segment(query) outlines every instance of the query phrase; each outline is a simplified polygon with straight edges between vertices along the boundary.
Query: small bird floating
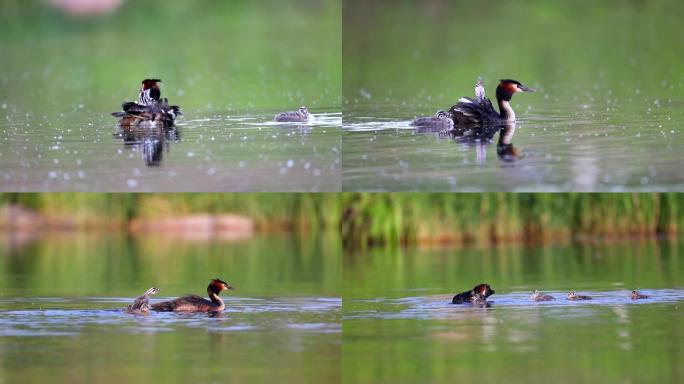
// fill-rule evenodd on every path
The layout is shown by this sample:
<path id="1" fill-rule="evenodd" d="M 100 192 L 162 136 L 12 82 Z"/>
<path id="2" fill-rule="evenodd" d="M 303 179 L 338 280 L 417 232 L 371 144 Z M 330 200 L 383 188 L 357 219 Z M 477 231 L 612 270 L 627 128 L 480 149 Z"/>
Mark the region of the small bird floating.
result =
<path id="1" fill-rule="evenodd" d="M 435 129 L 443 130 L 447 131 L 453 129 L 453 122 L 451 114 L 443 110 L 440 110 L 436 112 L 434 116 L 422 117 L 417 118 L 412 121 L 411 124 L 413 126 L 424 129 Z"/>
<path id="2" fill-rule="evenodd" d="M 532 295 L 530 297 L 532 301 L 551 301 L 556 299 L 553 296 L 540 293 L 538 290 L 534 290 Z"/>
<path id="3" fill-rule="evenodd" d="M 288 111 L 279 113 L 275 116 L 274 120 L 277 122 L 308 122 L 312 117 L 308 110 L 307 106 L 302 106 L 296 111 Z"/>
<path id="4" fill-rule="evenodd" d="M 122 105 L 123 112 L 114 112 L 112 115 L 119 118 L 119 125 L 123 127 L 151 127 L 155 126 L 170 127 L 174 125 L 177 117 L 182 114 L 179 106 L 169 104 L 167 98 L 161 98 L 161 94 L 159 86 L 161 79 L 143 79 L 137 102 L 124 102 Z"/>

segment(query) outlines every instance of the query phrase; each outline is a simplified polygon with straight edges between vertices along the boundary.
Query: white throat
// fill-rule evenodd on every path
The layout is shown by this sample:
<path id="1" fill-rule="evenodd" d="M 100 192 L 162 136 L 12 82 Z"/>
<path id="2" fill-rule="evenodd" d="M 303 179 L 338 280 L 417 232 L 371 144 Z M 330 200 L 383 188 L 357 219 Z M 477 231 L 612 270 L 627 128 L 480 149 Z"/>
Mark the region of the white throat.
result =
<path id="1" fill-rule="evenodd" d="M 509 101 L 503 100 L 501 100 L 499 104 L 500 108 L 501 109 L 500 114 L 505 114 L 503 113 L 505 110 L 506 120 L 506 121 L 513 122 L 517 119 L 515 113 L 510 105 Z"/>

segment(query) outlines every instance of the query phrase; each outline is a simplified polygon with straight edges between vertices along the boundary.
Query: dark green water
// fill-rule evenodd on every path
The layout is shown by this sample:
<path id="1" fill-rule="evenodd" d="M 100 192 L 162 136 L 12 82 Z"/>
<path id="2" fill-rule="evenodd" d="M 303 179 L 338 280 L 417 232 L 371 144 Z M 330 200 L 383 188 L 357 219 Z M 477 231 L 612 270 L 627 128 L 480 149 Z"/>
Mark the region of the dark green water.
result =
<path id="1" fill-rule="evenodd" d="M 344 265 L 343 344 L 344 383 L 475 382 L 566 383 L 589 382 L 617 383 L 628 382 L 682 382 L 684 373 L 679 362 L 684 350 L 682 304 L 684 300 L 683 247 L 681 243 L 648 242 L 545 247 L 503 247 L 492 249 L 378 249 L 346 256 Z M 497 291 L 490 298 L 491 308 L 449 305 L 453 294 L 468 290 L 479 282 L 488 282 Z M 529 295 L 534 288 L 557 297 L 555 301 L 540 303 L 530 302 Z M 564 297 L 570 289 L 593 296 L 593 301 L 569 302 Z M 629 297 L 630 289 L 638 288 L 652 297 L 634 302 Z"/>
<path id="2" fill-rule="evenodd" d="M 566 1 L 525 1 L 521 2 L 428 0 L 399 2 L 347 0 L 344 7 L 343 190 L 430 191 L 590 191 L 681 190 L 684 180 L 681 166 L 684 76 L 681 70 L 682 51 L 676 48 L 684 43 L 684 32 L 677 26 L 684 7 L 679 1 L 614 2 Z M 537 89 L 536 93 L 516 95 L 511 102 L 519 122 L 508 138 L 496 133 L 480 140 L 418 132 L 408 124 L 414 117 L 434 114 L 438 109 L 447 109 L 463 96 L 473 97 L 473 87 L 478 77 L 484 77 L 487 94 L 492 99 L 499 79 L 512 78 Z M 514 146 L 516 155 L 499 156 L 498 143 Z"/>
<path id="3" fill-rule="evenodd" d="M 67 17 L 37 1 L 3 1 L 0 11 L 0 129 L 4 134 L 0 141 L 0 190 L 11 191 L 334 191 L 340 190 L 341 2 L 297 0 L 285 1 L 128 1 L 112 14 L 86 19 Z M 143 131 L 123 136 L 110 113 L 119 110 L 122 102 L 136 99 L 142 78 L 162 78 L 161 93 L 185 112 L 177 122 L 177 130 L 166 132 Z M 296 109 L 301 105 L 308 106 L 316 120 L 303 126 L 271 123 L 276 112 Z"/>
<path id="4" fill-rule="evenodd" d="M 340 377 L 341 338 L 339 286 L 340 270 L 339 239 L 335 234 L 300 236 L 260 236 L 235 241 L 184 239 L 174 236 L 142 236 L 136 237 L 78 234 L 46 236 L 40 239 L 27 237 L 2 238 L 0 255 L 0 382 L 135 382 L 139 381 L 202 382 L 260 382 L 274 380 L 289 382 L 336 382 Z M 154 300 L 167 299 L 190 293 L 204 295 L 208 280 L 218 276 L 237 288 L 224 294 L 227 308 L 221 317 L 210 317 L 205 314 L 150 313 L 147 317 L 123 314 L 120 309 L 151 285 L 162 290 Z"/>

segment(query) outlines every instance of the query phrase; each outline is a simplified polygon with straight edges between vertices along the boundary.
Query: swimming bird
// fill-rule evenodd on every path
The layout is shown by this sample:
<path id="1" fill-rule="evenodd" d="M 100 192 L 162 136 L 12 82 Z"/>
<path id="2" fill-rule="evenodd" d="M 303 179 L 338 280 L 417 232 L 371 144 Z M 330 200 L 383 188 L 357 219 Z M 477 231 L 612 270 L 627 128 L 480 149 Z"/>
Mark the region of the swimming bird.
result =
<path id="1" fill-rule="evenodd" d="M 634 290 L 631 292 L 631 296 L 630 296 L 632 300 L 643 299 L 649 298 L 649 296 L 647 295 L 642 294 L 636 290 Z"/>
<path id="2" fill-rule="evenodd" d="M 502 79 L 496 89 L 496 97 L 499 108 L 499 113 L 494 109 L 490 100 L 485 97 L 485 92 L 482 80 L 478 80 L 475 89 L 475 98 L 464 97 L 460 98 L 458 103 L 452 106 L 448 111 L 451 115 L 455 125 L 463 126 L 482 125 L 480 126 L 495 125 L 500 125 L 506 122 L 512 122 L 516 120 L 516 116 L 510 104 L 513 94 L 520 92 L 534 92 L 535 90 L 526 86 L 515 80 L 509 79 Z"/>
<path id="3" fill-rule="evenodd" d="M 532 301 L 551 301 L 556 299 L 552 296 L 544 294 L 541 294 L 538 290 L 534 290 L 532 295 L 530 297 Z"/>
<path id="4" fill-rule="evenodd" d="M 166 312 L 220 312 L 225 309 L 225 305 L 223 301 L 219 296 L 221 291 L 234 288 L 227 283 L 217 278 L 211 280 L 207 288 L 207 293 L 210 300 L 194 295 L 188 295 L 172 300 L 152 304 L 150 308 L 155 311 Z"/>
<path id="5" fill-rule="evenodd" d="M 161 98 L 161 94 L 159 86 L 160 79 L 144 79 L 140 89 L 137 102 L 124 102 L 122 105 L 123 112 L 114 112 L 112 115 L 119 118 L 119 126 L 132 127 L 150 127 L 160 125 L 166 127 L 174 126 L 176 118 L 182 114 L 179 105 L 169 105 L 167 98 Z"/>
<path id="6" fill-rule="evenodd" d="M 312 117 L 308 110 L 307 106 L 302 106 L 296 111 L 290 111 L 282 112 L 276 115 L 274 119 L 277 122 L 308 122 Z"/>
<path id="7" fill-rule="evenodd" d="M 132 314 L 147 314 L 150 308 L 149 304 L 150 296 L 158 293 L 160 291 L 155 287 L 151 287 L 142 295 L 137 298 L 134 303 L 124 308 L 124 312 Z"/>
<path id="8" fill-rule="evenodd" d="M 583 300 L 592 300 L 592 297 L 589 296 L 579 295 L 574 291 L 570 291 L 567 296 L 567 299 L 572 301 Z"/>
<path id="9" fill-rule="evenodd" d="M 454 125 L 451 114 L 443 110 L 438 110 L 434 116 L 420 117 L 416 118 L 410 124 L 420 130 L 431 130 L 448 131 L 452 129 Z"/>

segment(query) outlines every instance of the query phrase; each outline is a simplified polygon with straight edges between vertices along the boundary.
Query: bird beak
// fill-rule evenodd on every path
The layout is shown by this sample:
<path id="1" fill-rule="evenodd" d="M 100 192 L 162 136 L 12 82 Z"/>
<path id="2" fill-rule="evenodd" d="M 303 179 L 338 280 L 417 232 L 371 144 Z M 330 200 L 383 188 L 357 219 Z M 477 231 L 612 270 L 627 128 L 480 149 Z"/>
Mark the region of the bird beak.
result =
<path id="1" fill-rule="evenodd" d="M 226 289 L 233 290 L 234 288 L 233 287 L 229 285 L 225 285 Z"/>
<path id="2" fill-rule="evenodd" d="M 531 88 L 521 84 L 521 85 L 518 86 L 519 89 L 524 92 L 535 92 L 535 89 Z"/>

